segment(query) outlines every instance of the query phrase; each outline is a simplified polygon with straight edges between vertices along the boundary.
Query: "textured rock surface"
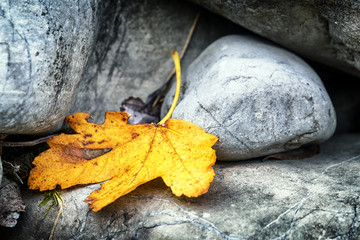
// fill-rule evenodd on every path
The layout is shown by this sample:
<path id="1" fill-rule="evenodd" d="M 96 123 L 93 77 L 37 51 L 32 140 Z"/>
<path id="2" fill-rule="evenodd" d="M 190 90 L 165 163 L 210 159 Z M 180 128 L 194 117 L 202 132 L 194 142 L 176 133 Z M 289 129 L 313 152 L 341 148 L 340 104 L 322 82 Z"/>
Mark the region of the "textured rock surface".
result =
<path id="1" fill-rule="evenodd" d="M 298 53 L 310 58 L 354 74 L 360 77 L 360 6 L 358 0 L 341 0 L 319 1 L 313 0 L 299 1 L 274 0 L 265 2 L 260 0 L 240 1 L 222 1 L 191 0 L 237 23 Z"/>
<path id="2" fill-rule="evenodd" d="M 252 37 L 240 36 L 233 35 L 222 38 L 210 45 L 192 64 L 185 73 L 183 79 L 182 95 L 172 117 L 186 120 L 197 124 L 210 133 L 220 137 L 215 146 L 218 158 L 222 160 L 239 160 L 262 156 L 277 152 L 293 149 L 310 142 L 321 142 L 327 140 L 334 132 L 336 125 L 336 116 L 330 99 L 321 81 L 314 71 L 302 60 L 289 52 Z M 174 93 L 173 88 L 166 97 L 163 107 L 162 114 L 166 113 L 172 101 Z"/>
<path id="3" fill-rule="evenodd" d="M 216 176 L 207 194 L 193 199 L 173 196 L 168 188 L 159 179 L 142 186 L 97 213 L 91 212 L 82 201 L 97 185 L 63 191 L 64 203 L 64 214 L 59 220 L 55 233 L 54 239 L 286 239 L 357 239 L 360 234 L 360 175 L 360 135 L 336 135 L 321 146 L 320 154 L 308 159 L 298 160 L 271 160 L 264 162 L 257 159 L 248 161 L 220 163 L 215 164 Z M 25 191 L 24 200 L 27 205 L 26 212 L 21 215 L 18 225 L 13 229 L 2 229 L 2 236 L 7 236 L 7 239 L 47 239 L 50 233 L 57 208 L 52 209 L 48 215 L 44 216 L 47 207 L 39 208 L 38 205 L 44 195 L 37 192 Z"/>
<path id="4" fill-rule="evenodd" d="M 186 1 L 166 0 L 144 1 L 137 0 L 131 1 L 110 0 L 90 1 L 58 1 L 54 0 L 40 1 L 7 1 L 0 2 L 0 133 L 25 134 L 43 133 L 52 130 L 70 113 L 82 111 L 91 113 L 97 123 L 104 119 L 104 111 L 119 111 L 122 100 L 130 96 L 139 97 L 145 100 L 148 95 L 162 85 L 173 66 L 169 52 L 175 49 L 181 50 L 193 21 L 200 7 Z M 208 13 L 202 13 L 196 31 L 183 61 L 184 67 L 215 39 L 231 32 L 246 31 L 240 27 L 221 17 Z"/>
<path id="5" fill-rule="evenodd" d="M 198 10 L 189 8 L 189 4 L 185 4 L 179 1 L 138 1 L 123 1 L 113 0 L 103 4 L 103 13 L 99 14 L 99 29 L 97 41 L 74 100 L 71 112 L 89 112 L 94 118 L 94 122 L 103 120 L 105 111 L 119 111 L 122 100 L 130 96 L 139 97 L 145 100 L 150 93 L 160 87 L 165 81 L 167 76 L 172 69 L 173 65 L 169 52 L 176 48 L 180 50 Z"/>
<path id="6" fill-rule="evenodd" d="M 76 86 L 80 79 L 90 51 L 94 37 L 95 12 L 94 7 L 96 1 L 90 1 L 84 0 L 76 1 L 12 1 L 6 0 L 0 2 L 0 133 L 19 133 L 28 134 L 45 132 L 55 127 L 62 122 L 64 117 L 69 110 Z"/>
<path id="7" fill-rule="evenodd" d="M 99 20 L 100 24 L 97 42 L 90 58 L 70 112 L 90 112 L 95 122 L 103 122 L 105 111 L 119 111 L 122 101 L 130 96 L 139 97 L 145 101 L 148 95 L 164 84 L 169 73 L 173 67 L 173 63 L 169 53 L 176 48 L 180 52 L 185 42 L 188 32 L 197 13 L 200 12 L 196 5 L 183 1 L 166 0 L 146 1 L 137 0 L 122 2 L 115 0 L 103 5 L 104 9 Z M 183 61 L 183 68 L 214 40 L 230 31 L 244 31 L 227 20 L 202 13 L 194 34 Z"/>

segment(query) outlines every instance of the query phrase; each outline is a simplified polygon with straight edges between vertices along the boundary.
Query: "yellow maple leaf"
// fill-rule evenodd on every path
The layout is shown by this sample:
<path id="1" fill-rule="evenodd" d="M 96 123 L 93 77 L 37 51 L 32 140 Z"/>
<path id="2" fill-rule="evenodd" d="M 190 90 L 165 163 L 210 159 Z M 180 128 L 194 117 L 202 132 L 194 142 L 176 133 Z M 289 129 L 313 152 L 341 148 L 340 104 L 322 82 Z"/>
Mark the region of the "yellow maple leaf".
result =
<path id="1" fill-rule="evenodd" d="M 88 122 L 89 114 L 85 113 L 76 113 L 65 118 L 68 123 L 78 134 L 62 134 L 48 140 L 49 149 L 34 159 L 33 163 L 36 167 L 31 170 L 28 183 L 30 189 L 38 189 L 42 191 L 54 189 L 58 185 L 62 188 L 67 188 L 76 185 L 103 182 L 100 189 L 92 192 L 85 201 L 90 203 L 90 208 L 96 212 L 114 201 L 118 198 L 130 192 L 140 185 L 158 177 L 162 178 L 176 196 L 184 195 L 190 197 L 196 197 L 207 192 L 208 188 L 214 177 L 214 171 L 211 167 L 215 164 L 216 158 L 215 151 L 211 148 L 217 140 L 216 136 L 206 133 L 202 128 L 186 121 L 177 119 L 169 119 L 176 104 L 180 89 L 180 66 L 177 52 L 172 52 L 177 72 L 177 88 L 174 101 L 167 115 L 157 124 L 129 125 L 127 121 L 130 115 L 124 112 L 107 112 L 105 122 L 101 125 Z M 101 151 L 96 153 L 94 158 L 94 151 Z"/>

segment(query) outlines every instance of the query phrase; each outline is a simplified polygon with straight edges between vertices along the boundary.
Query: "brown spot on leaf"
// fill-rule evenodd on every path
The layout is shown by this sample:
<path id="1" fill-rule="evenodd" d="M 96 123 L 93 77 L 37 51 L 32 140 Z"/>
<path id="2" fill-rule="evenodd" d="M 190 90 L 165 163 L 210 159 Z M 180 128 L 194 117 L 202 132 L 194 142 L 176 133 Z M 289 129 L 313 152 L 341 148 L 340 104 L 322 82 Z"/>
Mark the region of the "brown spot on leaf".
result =
<path id="1" fill-rule="evenodd" d="M 140 135 L 137 133 L 132 133 L 132 139 L 134 139 Z"/>
<path id="2" fill-rule="evenodd" d="M 109 152 L 113 149 L 111 148 L 95 149 L 77 148 L 69 148 L 67 154 L 77 158 L 72 158 L 75 159 L 83 159 L 90 160 L 96 158 Z"/>
<path id="3" fill-rule="evenodd" d="M 95 143 L 94 141 L 82 141 L 83 146 L 87 146 L 87 145 Z"/>

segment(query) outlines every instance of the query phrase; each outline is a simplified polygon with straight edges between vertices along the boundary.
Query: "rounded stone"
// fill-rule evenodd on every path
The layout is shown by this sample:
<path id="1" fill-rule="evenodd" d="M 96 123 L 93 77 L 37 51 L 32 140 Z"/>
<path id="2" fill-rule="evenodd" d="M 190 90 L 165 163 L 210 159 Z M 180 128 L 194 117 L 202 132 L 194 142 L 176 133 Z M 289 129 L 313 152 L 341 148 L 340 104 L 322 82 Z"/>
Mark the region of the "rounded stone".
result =
<path id="1" fill-rule="evenodd" d="M 217 40 L 206 49 L 200 55 L 190 66 L 184 74 L 182 92 L 177 106 L 172 117 L 186 120 L 195 123 L 210 133 L 218 136 L 219 140 L 214 147 L 219 160 L 239 160 L 253 158 L 294 149 L 308 143 L 320 143 L 330 138 L 334 133 L 336 126 L 336 115 L 331 101 L 321 80 L 308 64 L 294 54 L 273 45 L 261 39 L 247 36 L 231 35 Z M 162 110 L 163 116 L 171 104 L 174 92 L 174 86 L 166 97 Z"/>
<path id="2" fill-rule="evenodd" d="M 31 0 L 27 1 L 1 1 L 0 6 L 0 133 L 15 134 L 39 134 L 56 129 L 61 123 L 69 110 L 75 90 L 80 79 L 90 51 L 93 45 L 95 23 L 94 18 L 95 14 L 93 6 L 96 1 L 88 1 L 82 0 L 76 1 L 38 1 Z"/>
<path id="3" fill-rule="evenodd" d="M 343 0 L 321 1 L 310 0 L 304 1 L 297 1 L 275 0 L 265 2 L 260 0 L 240 1 L 235 2 L 231 1 L 223 1 L 219 4 L 218 0 L 190 0 L 218 14 L 223 16 L 261 36 L 265 37 L 299 54 L 308 58 L 347 72 L 360 77 L 360 33 L 359 29 L 360 23 L 360 6 L 357 0 Z"/>

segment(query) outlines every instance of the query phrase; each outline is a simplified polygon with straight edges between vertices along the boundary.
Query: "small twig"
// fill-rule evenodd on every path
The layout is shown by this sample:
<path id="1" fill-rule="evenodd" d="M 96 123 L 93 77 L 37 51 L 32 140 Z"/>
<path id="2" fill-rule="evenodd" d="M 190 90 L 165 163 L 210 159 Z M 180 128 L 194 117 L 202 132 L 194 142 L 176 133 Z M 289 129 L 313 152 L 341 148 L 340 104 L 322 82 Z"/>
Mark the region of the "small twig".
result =
<path id="1" fill-rule="evenodd" d="M 19 165 L 13 165 L 12 163 L 5 161 L 2 162 L 5 163 L 9 165 L 11 169 L 10 174 L 12 174 L 22 185 L 24 184 L 21 178 L 18 174 L 18 172 L 22 171 L 21 170 L 21 166 Z"/>
<path id="2" fill-rule="evenodd" d="M 53 237 L 57 223 L 61 214 L 62 214 L 63 210 L 63 203 L 61 198 L 61 202 L 58 203 L 58 211 L 55 219 L 54 222 L 49 238 L 49 240 L 52 240 L 53 238 Z"/>
<path id="3" fill-rule="evenodd" d="M 194 31 L 198 21 L 200 14 L 201 13 L 198 13 L 195 18 L 187 36 L 185 43 L 179 56 L 181 61 L 183 57 L 184 56 L 189 44 Z M 176 71 L 174 66 L 172 70 L 167 77 L 166 82 L 161 88 L 159 92 L 152 105 L 152 107 L 155 107 L 158 103 L 161 97 L 166 90 L 171 79 L 175 73 Z"/>
<path id="4" fill-rule="evenodd" d="M 0 140 L 0 148 L 3 147 L 18 147 L 27 146 L 29 147 L 34 146 L 41 143 L 45 142 L 50 138 L 54 136 L 57 136 L 57 134 L 53 134 L 55 135 L 51 135 L 37 139 L 31 141 L 19 142 L 1 142 Z"/>
<path id="5" fill-rule="evenodd" d="M 45 196 L 43 200 L 39 203 L 39 207 L 41 207 L 45 205 L 51 200 L 52 200 L 52 204 L 49 207 L 45 213 L 45 217 L 53 206 L 56 205 L 58 206 L 58 209 L 56 217 L 54 221 L 53 225 L 49 238 L 49 240 L 52 240 L 54 235 L 55 229 L 58 222 L 60 216 L 63 212 L 63 201 L 62 194 L 56 190 L 55 190 L 45 193 Z"/>
<path id="6" fill-rule="evenodd" d="M 198 21 L 200 14 L 201 13 L 198 13 L 195 18 L 187 36 L 185 43 L 179 56 L 180 58 L 181 61 L 183 57 L 184 56 L 189 44 L 194 31 Z M 172 70 L 169 74 L 166 80 L 167 83 L 171 78 L 172 78 L 176 71 L 175 67 L 174 66 Z"/>

